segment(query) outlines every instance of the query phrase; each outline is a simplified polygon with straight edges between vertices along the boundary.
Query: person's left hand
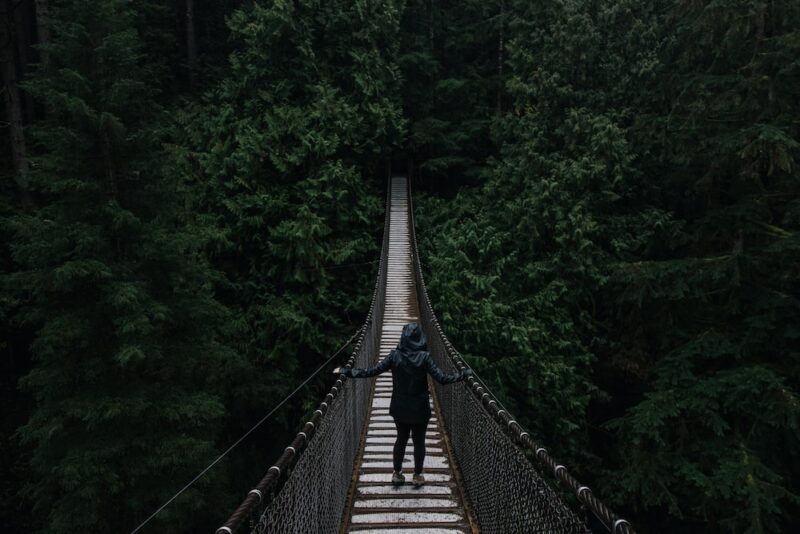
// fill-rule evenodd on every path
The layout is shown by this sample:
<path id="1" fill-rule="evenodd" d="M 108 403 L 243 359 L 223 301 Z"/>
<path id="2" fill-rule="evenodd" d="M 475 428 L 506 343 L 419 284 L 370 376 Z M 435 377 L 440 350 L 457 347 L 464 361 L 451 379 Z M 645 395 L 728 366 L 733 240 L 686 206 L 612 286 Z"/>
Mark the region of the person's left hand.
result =
<path id="1" fill-rule="evenodd" d="M 333 374 L 342 374 L 342 371 L 340 367 L 335 367 L 337 368 L 333 369 Z"/>

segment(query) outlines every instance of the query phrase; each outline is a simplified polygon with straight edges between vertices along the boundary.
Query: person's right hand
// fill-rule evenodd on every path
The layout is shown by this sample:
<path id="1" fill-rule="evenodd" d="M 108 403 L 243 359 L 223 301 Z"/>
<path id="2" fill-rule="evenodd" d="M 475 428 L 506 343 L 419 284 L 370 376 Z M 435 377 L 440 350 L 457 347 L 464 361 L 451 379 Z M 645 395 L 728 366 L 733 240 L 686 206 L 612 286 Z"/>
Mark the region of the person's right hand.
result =
<path id="1" fill-rule="evenodd" d="M 462 371 L 462 372 L 466 379 L 467 378 L 473 376 L 473 371 L 471 368 L 467 368 Z"/>
<path id="2" fill-rule="evenodd" d="M 351 377 L 351 369 L 346 367 L 338 367 L 333 370 L 334 375 L 335 374 L 343 374 L 347 377 Z"/>

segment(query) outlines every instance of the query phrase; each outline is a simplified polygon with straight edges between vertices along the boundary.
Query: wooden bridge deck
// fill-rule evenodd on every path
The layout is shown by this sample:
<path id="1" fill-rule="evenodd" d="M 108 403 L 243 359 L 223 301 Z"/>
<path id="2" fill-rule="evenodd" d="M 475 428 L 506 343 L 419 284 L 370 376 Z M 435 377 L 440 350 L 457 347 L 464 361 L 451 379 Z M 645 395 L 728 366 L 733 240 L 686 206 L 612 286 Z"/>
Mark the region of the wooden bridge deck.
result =
<path id="1" fill-rule="evenodd" d="M 367 430 L 363 437 L 359 454 L 360 463 L 351 493 L 350 509 L 346 516 L 342 531 L 363 534 L 374 533 L 407 534 L 419 533 L 446 534 L 473 532 L 467 513 L 441 425 L 437 407 L 433 404 L 433 416 L 429 424 L 426 437 L 427 452 L 424 466 L 425 484 L 417 489 L 410 483 L 413 472 L 413 442 L 409 439 L 403 464 L 403 473 L 406 477 L 406 484 L 398 487 L 391 486 L 393 446 L 397 435 L 392 417 L 388 414 L 392 388 L 392 377 L 387 373 L 377 377 L 373 392 Z M 386 298 L 379 353 L 385 357 L 398 343 L 403 325 L 419 319 L 412 271 L 407 200 L 407 178 L 392 178 Z"/>

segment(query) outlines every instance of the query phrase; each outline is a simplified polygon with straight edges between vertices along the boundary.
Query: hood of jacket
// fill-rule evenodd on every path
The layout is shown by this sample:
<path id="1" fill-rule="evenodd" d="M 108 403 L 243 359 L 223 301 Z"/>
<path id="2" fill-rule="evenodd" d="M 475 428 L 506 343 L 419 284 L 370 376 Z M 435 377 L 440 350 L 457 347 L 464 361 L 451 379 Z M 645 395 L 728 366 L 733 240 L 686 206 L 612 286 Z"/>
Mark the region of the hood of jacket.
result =
<path id="1" fill-rule="evenodd" d="M 415 359 L 421 357 L 420 353 L 427 350 L 427 337 L 417 323 L 413 322 L 405 325 L 402 331 L 400 340 L 397 346 L 397 350 L 405 356 Z"/>

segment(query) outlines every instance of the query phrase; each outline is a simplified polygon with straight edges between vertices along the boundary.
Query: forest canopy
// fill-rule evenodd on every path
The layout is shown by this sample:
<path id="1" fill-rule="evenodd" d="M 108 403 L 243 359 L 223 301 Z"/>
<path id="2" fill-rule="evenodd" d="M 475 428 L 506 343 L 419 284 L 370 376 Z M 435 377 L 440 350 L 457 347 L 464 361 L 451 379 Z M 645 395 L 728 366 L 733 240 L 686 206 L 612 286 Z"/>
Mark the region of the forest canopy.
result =
<path id="1" fill-rule="evenodd" d="M 421 261 L 433 306 L 447 335 L 522 425 L 642 532 L 791 532 L 800 527 L 800 428 L 800 3 L 790 0 L 597 1 L 243 0 L 0 0 L 0 54 L 4 101 L 0 184 L 0 404 L 0 522 L 5 530 L 61 533 L 130 531 L 297 385 L 364 322 L 377 273 L 387 171 L 411 177 Z M 278 453 L 332 380 L 319 376 L 268 425 L 154 519 L 153 531 L 194 532 L 217 524 Z"/>

